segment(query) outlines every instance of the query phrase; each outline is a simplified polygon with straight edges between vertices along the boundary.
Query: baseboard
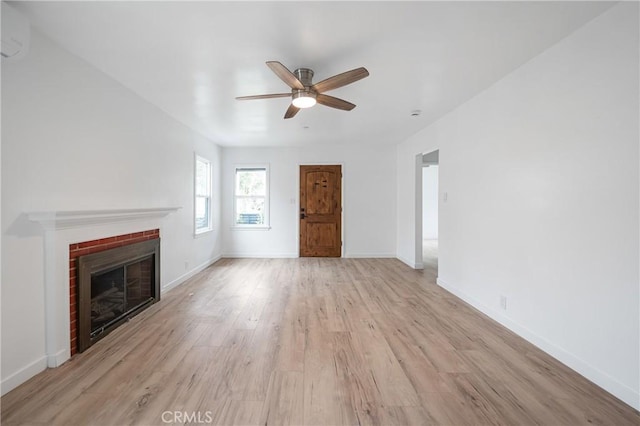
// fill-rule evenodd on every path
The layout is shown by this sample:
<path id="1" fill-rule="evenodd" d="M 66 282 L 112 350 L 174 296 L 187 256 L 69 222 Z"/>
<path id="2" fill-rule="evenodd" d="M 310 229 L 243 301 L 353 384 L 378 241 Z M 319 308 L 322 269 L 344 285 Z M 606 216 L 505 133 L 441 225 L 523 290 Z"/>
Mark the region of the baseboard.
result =
<path id="1" fill-rule="evenodd" d="M 410 267 L 414 269 L 424 269 L 424 265 L 423 262 L 413 262 L 400 256 L 393 256 Z"/>
<path id="2" fill-rule="evenodd" d="M 57 367 L 61 365 L 65 362 L 70 359 L 71 356 L 69 348 L 58 351 L 58 352 L 52 355 L 48 355 L 46 358 L 47 360 L 47 366 L 51 368 Z"/>
<path id="3" fill-rule="evenodd" d="M 297 253 L 226 253 L 221 256 L 226 259 L 294 259 L 300 257 Z M 342 257 L 353 259 L 396 259 L 396 255 L 392 253 L 384 254 L 386 253 L 347 253 Z"/>
<path id="4" fill-rule="evenodd" d="M 349 253 L 344 255 L 344 258 L 396 258 L 396 254 L 389 254 L 369 253 Z"/>
<path id="5" fill-rule="evenodd" d="M 300 256 L 296 253 L 226 253 L 221 256 L 224 258 L 264 258 L 266 259 L 271 258 L 297 258 Z"/>
<path id="6" fill-rule="evenodd" d="M 2 380 L 0 385 L 1 389 L 1 394 L 4 395 L 44 370 L 47 369 L 47 357 L 44 356 L 40 358 Z"/>
<path id="7" fill-rule="evenodd" d="M 640 411 L 640 394 L 619 381 L 553 343 L 540 336 L 496 310 L 490 308 L 476 299 L 452 286 L 439 276 L 436 283 L 447 291 L 464 301 L 526 340 L 589 380 L 635 409 Z"/>
<path id="8" fill-rule="evenodd" d="M 221 257 L 228 258 L 297 258 L 300 256 L 296 253 L 260 253 L 256 254 L 254 253 L 250 254 L 244 253 L 226 253 Z M 395 254 L 364 253 L 350 253 L 343 256 L 345 258 L 396 258 Z"/>
<path id="9" fill-rule="evenodd" d="M 219 255 L 211 259 L 210 259 L 186 273 L 172 281 L 168 283 L 161 288 L 162 292 L 167 292 L 188 280 L 190 278 L 202 271 L 222 258 L 223 256 Z"/>

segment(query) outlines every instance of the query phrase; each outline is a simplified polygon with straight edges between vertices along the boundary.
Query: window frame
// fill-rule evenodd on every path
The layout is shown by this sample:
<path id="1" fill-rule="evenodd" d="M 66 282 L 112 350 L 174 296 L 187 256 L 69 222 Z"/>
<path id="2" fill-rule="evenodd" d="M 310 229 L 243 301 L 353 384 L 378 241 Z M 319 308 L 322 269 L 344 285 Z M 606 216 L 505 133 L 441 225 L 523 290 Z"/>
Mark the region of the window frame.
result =
<path id="1" fill-rule="evenodd" d="M 240 164 L 234 165 L 232 181 L 233 187 L 233 204 L 232 225 L 232 229 L 241 230 L 267 230 L 271 229 L 270 222 L 270 168 L 268 163 L 264 163 L 260 164 Z M 265 196 L 250 196 L 240 195 L 236 192 L 238 187 L 237 178 L 239 170 L 246 170 L 249 169 L 265 169 Z M 237 202 L 238 198 L 264 198 L 264 224 L 241 224 L 237 223 Z"/>
<path id="2" fill-rule="evenodd" d="M 193 213 L 194 237 L 197 237 L 209 232 L 213 231 L 213 214 L 212 210 L 213 206 L 213 166 L 211 161 L 205 157 L 194 153 L 194 175 L 193 204 L 194 208 Z M 200 162 L 206 164 L 208 171 L 208 195 L 202 195 L 198 194 L 197 186 L 198 180 L 198 163 Z M 198 198 L 205 198 L 208 205 L 208 209 L 207 226 L 202 228 L 198 228 L 197 211 Z"/>

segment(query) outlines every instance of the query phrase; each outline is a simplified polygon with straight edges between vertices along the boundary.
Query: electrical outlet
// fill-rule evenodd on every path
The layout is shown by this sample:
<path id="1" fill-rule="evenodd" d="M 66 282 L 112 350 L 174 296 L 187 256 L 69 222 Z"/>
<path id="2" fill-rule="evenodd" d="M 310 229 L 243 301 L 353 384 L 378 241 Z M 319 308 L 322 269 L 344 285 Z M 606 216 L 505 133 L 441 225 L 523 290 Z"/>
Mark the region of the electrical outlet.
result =
<path id="1" fill-rule="evenodd" d="M 500 306 L 503 310 L 507 310 L 507 297 L 503 295 L 501 295 L 500 298 Z"/>

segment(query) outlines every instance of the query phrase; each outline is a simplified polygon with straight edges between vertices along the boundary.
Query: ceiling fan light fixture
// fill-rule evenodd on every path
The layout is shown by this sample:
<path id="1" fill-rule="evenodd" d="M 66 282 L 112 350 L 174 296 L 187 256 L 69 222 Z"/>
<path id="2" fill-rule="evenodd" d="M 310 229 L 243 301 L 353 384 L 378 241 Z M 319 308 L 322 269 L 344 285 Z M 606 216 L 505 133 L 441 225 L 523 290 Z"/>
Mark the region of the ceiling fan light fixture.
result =
<path id="1" fill-rule="evenodd" d="M 292 103 L 295 107 L 303 109 L 304 108 L 308 108 L 314 106 L 316 103 L 316 93 L 312 91 L 306 90 L 295 90 L 292 95 Z"/>

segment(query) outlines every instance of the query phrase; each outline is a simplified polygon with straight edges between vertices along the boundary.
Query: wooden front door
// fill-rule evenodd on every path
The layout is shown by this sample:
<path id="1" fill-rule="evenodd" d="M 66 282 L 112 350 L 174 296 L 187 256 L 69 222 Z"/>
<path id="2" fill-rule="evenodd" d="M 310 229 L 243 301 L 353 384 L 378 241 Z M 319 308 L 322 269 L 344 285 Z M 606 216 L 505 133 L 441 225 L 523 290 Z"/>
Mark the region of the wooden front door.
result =
<path id="1" fill-rule="evenodd" d="M 341 237 L 341 180 L 342 174 L 340 165 L 310 165 L 300 167 L 300 257 L 340 257 L 342 244 Z"/>

